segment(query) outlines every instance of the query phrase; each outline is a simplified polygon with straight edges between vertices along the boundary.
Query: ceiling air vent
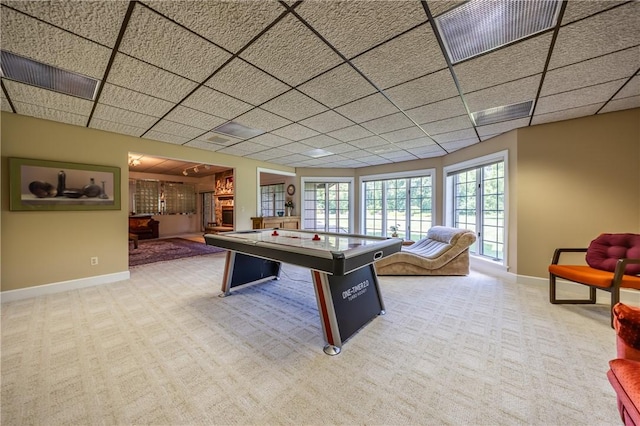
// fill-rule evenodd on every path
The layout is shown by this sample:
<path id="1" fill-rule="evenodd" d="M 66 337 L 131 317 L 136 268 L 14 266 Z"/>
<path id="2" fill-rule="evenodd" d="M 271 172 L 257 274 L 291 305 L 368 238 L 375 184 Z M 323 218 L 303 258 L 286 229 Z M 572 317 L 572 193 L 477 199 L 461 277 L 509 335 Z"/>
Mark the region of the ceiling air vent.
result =
<path id="1" fill-rule="evenodd" d="M 213 129 L 214 132 L 220 133 L 234 137 L 242 139 L 246 139 L 254 137 L 260 135 L 264 133 L 264 131 L 258 129 L 254 129 L 232 121 L 230 121 Z"/>
<path id="2" fill-rule="evenodd" d="M 472 113 L 471 116 L 476 126 L 481 126 L 521 118 L 528 117 L 531 112 L 533 101 L 531 100 L 525 102 L 504 106 L 496 107 Z"/>
<path id="3" fill-rule="evenodd" d="M 436 24 L 442 37 L 450 62 L 454 64 L 556 26 L 562 0 L 542 0 L 536 1 L 506 0 L 494 1 L 472 0 L 435 18 Z"/>
<path id="4" fill-rule="evenodd" d="M 95 96 L 98 83 L 98 80 L 93 79 L 73 72 L 67 71 L 39 62 L 2 50 L 1 53 L 1 65 L 3 77 L 12 80 L 26 84 L 93 101 Z"/>

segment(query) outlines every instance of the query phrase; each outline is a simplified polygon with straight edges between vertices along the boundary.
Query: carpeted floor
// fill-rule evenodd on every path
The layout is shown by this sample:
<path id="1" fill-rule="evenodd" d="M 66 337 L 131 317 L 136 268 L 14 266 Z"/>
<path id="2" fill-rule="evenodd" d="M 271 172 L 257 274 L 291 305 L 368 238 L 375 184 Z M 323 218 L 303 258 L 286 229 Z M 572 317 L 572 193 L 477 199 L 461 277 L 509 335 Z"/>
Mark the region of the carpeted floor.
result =
<path id="1" fill-rule="evenodd" d="M 615 333 L 610 327 L 607 305 L 550 305 L 546 286 L 515 284 L 477 273 L 464 277 L 380 277 L 387 313 L 377 318 L 346 342 L 340 355 L 331 358 L 321 350 L 324 343 L 310 273 L 305 269 L 284 263 L 281 279 L 235 290 L 231 297 L 219 298 L 225 255 L 221 253 L 133 267 L 130 280 L 2 304 L 2 352 L 1 423 L 5 425 L 324 425 L 620 425 L 615 395 L 606 378 L 609 360 L 615 357 Z"/>
<path id="2" fill-rule="evenodd" d="M 163 261 L 222 252 L 225 250 L 215 247 L 206 245 L 204 242 L 194 241 L 190 239 L 178 238 L 143 240 L 139 241 L 138 248 L 134 248 L 132 243 L 129 246 L 129 266 L 136 266 Z"/>

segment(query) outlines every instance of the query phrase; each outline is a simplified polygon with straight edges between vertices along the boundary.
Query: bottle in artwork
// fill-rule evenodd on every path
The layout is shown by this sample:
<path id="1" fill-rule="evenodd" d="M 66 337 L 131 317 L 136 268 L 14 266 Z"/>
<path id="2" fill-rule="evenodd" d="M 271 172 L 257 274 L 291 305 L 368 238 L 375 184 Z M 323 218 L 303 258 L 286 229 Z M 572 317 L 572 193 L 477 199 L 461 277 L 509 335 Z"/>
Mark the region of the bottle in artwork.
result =
<path id="1" fill-rule="evenodd" d="M 94 178 L 90 178 L 90 182 L 89 184 L 84 186 L 83 191 L 83 193 L 85 196 L 90 198 L 97 197 L 102 191 L 100 186 L 96 184 Z"/>

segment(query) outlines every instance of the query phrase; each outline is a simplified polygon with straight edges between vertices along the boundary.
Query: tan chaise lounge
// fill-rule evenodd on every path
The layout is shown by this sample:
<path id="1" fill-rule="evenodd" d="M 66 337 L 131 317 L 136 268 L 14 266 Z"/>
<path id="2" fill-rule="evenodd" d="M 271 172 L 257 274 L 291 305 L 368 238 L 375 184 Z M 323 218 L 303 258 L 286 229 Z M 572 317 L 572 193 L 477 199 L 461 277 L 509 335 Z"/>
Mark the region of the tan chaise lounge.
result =
<path id="1" fill-rule="evenodd" d="M 401 252 L 396 253 L 375 263 L 376 270 L 378 275 L 469 275 L 469 247 L 477 240 L 474 232 L 468 230 L 441 226 L 434 226 L 428 231 L 427 236 L 411 245 L 403 247 Z"/>

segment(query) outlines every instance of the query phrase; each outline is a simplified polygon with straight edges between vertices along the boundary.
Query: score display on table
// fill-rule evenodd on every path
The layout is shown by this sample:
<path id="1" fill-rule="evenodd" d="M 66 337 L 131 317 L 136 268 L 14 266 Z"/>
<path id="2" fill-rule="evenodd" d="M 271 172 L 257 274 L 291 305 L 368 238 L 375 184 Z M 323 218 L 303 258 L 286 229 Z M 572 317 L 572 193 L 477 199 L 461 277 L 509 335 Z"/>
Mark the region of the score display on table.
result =
<path id="1" fill-rule="evenodd" d="M 384 306 L 373 262 L 400 251 L 402 240 L 395 238 L 376 237 L 352 234 L 328 233 L 300 230 L 265 229 L 204 235 L 206 244 L 227 249 L 221 296 L 228 296 L 234 287 L 262 282 L 271 279 L 278 279 L 282 262 L 310 268 L 326 345 L 323 351 L 330 355 L 338 354 L 344 342 L 379 314 L 385 314 Z"/>

